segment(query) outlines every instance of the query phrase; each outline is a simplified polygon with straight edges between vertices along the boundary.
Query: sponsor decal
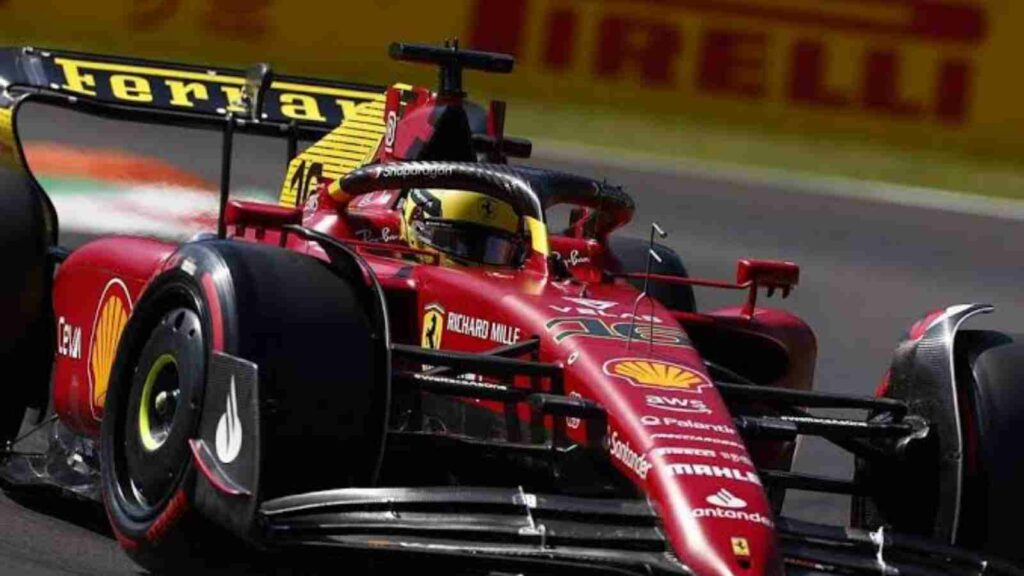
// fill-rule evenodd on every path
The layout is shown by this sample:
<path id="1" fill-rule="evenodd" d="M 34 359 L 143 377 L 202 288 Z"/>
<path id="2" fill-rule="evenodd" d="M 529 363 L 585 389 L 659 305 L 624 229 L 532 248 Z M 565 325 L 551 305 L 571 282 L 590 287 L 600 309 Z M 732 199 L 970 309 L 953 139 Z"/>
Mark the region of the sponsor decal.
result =
<path id="1" fill-rule="evenodd" d="M 716 458 L 718 454 L 715 450 L 683 447 L 663 447 L 652 450 L 652 454 L 665 455 L 680 455 L 710 458 Z"/>
<path id="2" fill-rule="evenodd" d="M 689 413 L 710 413 L 710 412 L 703 400 L 692 398 L 681 398 L 672 396 L 660 395 L 646 395 L 646 402 L 647 406 L 654 408 L 676 412 Z"/>
<path id="3" fill-rule="evenodd" d="M 730 479 L 760 486 L 761 482 L 759 478 L 755 472 L 751 471 L 742 470 L 728 466 L 720 466 L 699 464 L 681 463 L 669 465 L 669 469 L 675 476 L 686 476 Z"/>
<path id="4" fill-rule="evenodd" d="M 699 373 L 684 366 L 668 362 L 635 358 L 621 358 L 607 361 L 604 366 L 604 372 L 609 375 L 623 378 L 634 386 L 670 389 L 684 391 L 699 392 L 701 388 L 711 385 L 710 381 Z"/>
<path id="5" fill-rule="evenodd" d="M 126 285 L 120 279 L 114 278 L 109 281 L 102 292 L 94 318 L 87 371 L 90 385 L 93 417 L 100 417 L 98 411 L 104 407 L 106 393 L 108 388 L 110 375 L 120 339 L 132 309 L 132 302 Z"/>
<path id="6" fill-rule="evenodd" d="M 241 452 L 242 444 L 242 425 L 239 416 L 235 378 L 232 376 L 224 414 L 219 419 L 216 431 L 215 446 L 217 458 L 223 463 L 228 464 L 234 461 Z"/>
<path id="7" fill-rule="evenodd" d="M 668 326 L 651 325 L 648 318 L 639 317 L 634 321 L 609 322 L 603 319 L 592 316 L 557 317 L 547 322 L 546 327 L 552 334 L 556 343 L 560 343 L 574 337 L 584 337 L 628 342 L 631 330 L 633 342 L 678 347 L 690 347 L 690 342 L 682 330 Z"/>
<path id="8" fill-rule="evenodd" d="M 741 510 L 727 509 L 715 507 L 711 508 L 699 508 L 691 510 L 691 515 L 695 518 L 714 518 L 743 521 L 761 525 L 770 529 L 774 529 L 774 524 L 771 518 L 759 512 L 749 512 Z"/>
<path id="9" fill-rule="evenodd" d="M 719 452 L 719 456 L 723 459 L 736 463 L 743 464 L 753 467 L 754 465 L 750 457 L 744 454 L 740 454 L 729 452 Z"/>
<path id="10" fill-rule="evenodd" d="M 379 235 L 375 234 L 375 231 L 371 229 L 363 229 L 356 231 L 356 235 L 361 241 L 368 242 L 377 242 L 388 243 L 400 240 L 400 236 L 392 232 L 389 227 L 383 227 L 380 231 Z"/>
<path id="11" fill-rule="evenodd" d="M 633 450 L 628 441 L 619 439 L 618 431 L 611 431 L 609 438 L 609 451 L 612 456 L 621 462 L 641 478 L 645 480 L 652 465 L 647 459 L 646 456 Z"/>
<path id="12" fill-rule="evenodd" d="M 245 79 L 241 76 L 205 71 L 80 59 L 58 56 L 44 62 L 64 81 L 54 87 L 85 95 L 132 104 L 194 111 L 217 112 L 243 112 L 240 102 Z M 383 125 L 381 114 L 384 98 L 382 93 L 363 89 L 298 83 L 283 79 L 272 82 L 265 99 L 264 111 L 270 118 L 284 118 L 302 122 L 337 125 L 344 119 L 359 116 L 368 117 Z"/>
<path id="13" fill-rule="evenodd" d="M 599 311 L 604 311 L 616 306 L 617 302 L 599 300 L 595 299 L 577 298 L 563 297 L 564 300 L 577 304 L 578 306 Z"/>
<path id="14" fill-rule="evenodd" d="M 578 429 L 581 423 L 581 418 L 566 418 L 566 426 L 571 429 Z M 577 391 L 573 391 L 568 394 L 572 398 L 581 399 L 582 397 Z"/>
<path id="15" fill-rule="evenodd" d="M 707 449 L 684 447 L 663 447 L 654 449 L 651 453 L 666 456 L 678 455 L 696 457 L 701 457 L 715 459 L 721 459 L 738 464 L 744 464 L 753 467 L 753 462 L 747 455 L 730 452 L 718 451 Z M 725 444 L 729 441 L 721 441 Z"/>
<path id="16" fill-rule="evenodd" d="M 556 77 L 589 92 L 605 91 L 628 94 L 643 108 L 662 102 L 655 91 L 673 95 L 675 100 L 715 98 L 724 103 L 743 102 L 786 111 L 789 118 L 808 107 L 827 108 L 847 117 L 895 120 L 913 125 L 960 125 L 969 121 L 984 101 L 985 85 L 978 80 L 1000 62 L 996 41 L 1001 3 L 942 0 L 883 2 L 864 0 L 793 2 L 742 0 L 726 2 L 639 2 L 632 5 L 626 20 L 617 3 L 514 2 L 497 0 L 476 2 L 467 42 L 479 49 L 521 54 L 524 71 L 542 71 L 544 82 Z M 782 46 L 794 52 L 794 58 L 777 58 L 773 49 Z M 528 87 L 543 81 L 536 76 L 523 76 Z M 879 46 L 879 32 L 895 40 Z M 702 38 L 696 45 L 687 44 L 687 38 Z M 545 49 L 523 50 L 538 45 Z"/>
<path id="17" fill-rule="evenodd" d="M 703 431 L 709 431 L 726 435 L 734 436 L 737 432 L 729 425 L 708 423 L 685 419 L 681 419 L 670 417 L 662 417 L 647 415 L 641 418 L 641 423 L 646 426 L 662 426 L 680 428 Z"/>
<path id="18" fill-rule="evenodd" d="M 780 419 L 791 422 L 798 423 L 820 423 L 835 424 L 843 426 L 868 428 L 871 423 L 855 420 L 849 420 L 829 418 L 820 418 L 800 416 L 792 416 L 784 415 L 779 417 Z"/>
<path id="19" fill-rule="evenodd" d="M 69 324 L 63 316 L 58 318 L 57 339 L 57 354 L 74 359 L 81 359 L 81 348 L 82 332 L 81 328 Z"/>
<path id="20" fill-rule="evenodd" d="M 421 342 L 421 347 L 431 349 L 440 349 L 444 332 L 445 318 L 446 313 L 444 308 L 438 303 L 432 303 L 425 307 L 422 325 Z"/>
<path id="21" fill-rule="evenodd" d="M 747 504 L 744 500 L 736 496 L 726 489 L 722 488 L 717 492 L 707 497 L 706 500 L 709 504 L 729 509 L 741 509 L 746 508 Z"/>
<path id="22" fill-rule="evenodd" d="M 577 306 L 567 306 L 549 305 L 550 309 L 563 314 L 574 314 L 582 316 L 592 316 L 615 320 L 635 320 L 639 322 L 643 322 L 659 324 L 664 323 L 661 319 L 655 316 L 639 314 L 635 315 L 630 312 L 616 312 L 608 310 L 618 305 L 617 302 L 580 298 L 562 297 L 567 301 Z M 589 263 L 589 257 L 584 261 Z M 573 253 L 579 252 L 574 250 Z M 581 261 L 577 263 L 585 263 Z"/>
<path id="23" fill-rule="evenodd" d="M 747 539 L 742 537 L 731 537 L 731 545 L 734 555 L 744 557 L 750 557 L 750 548 Z"/>
<path id="24" fill-rule="evenodd" d="M 578 249 L 573 249 L 565 260 L 569 267 L 573 267 L 590 263 L 592 259 L 588 256 L 582 255 Z"/>
<path id="25" fill-rule="evenodd" d="M 504 345 L 510 345 L 520 341 L 520 328 L 511 326 L 506 324 L 451 311 L 447 316 L 446 329 L 451 332 L 468 336 L 483 340 L 487 340 Z"/>
<path id="26" fill-rule="evenodd" d="M 486 382 L 481 375 L 472 373 L 456 375 L 456 379 L 460 380 L 468 384 L 478 388 L 494 390 L 506 390 L 507 386 L 501 384 Z M 447 378 L 428 374 L 420 374 L 416 377 L 422 381 L 442 383 L 447 383 Z M 424 371 L 430 370 L 433 366 L 423 366 Z"/>
<path id="27" fill-rule="evenodd" d="M 441 177 L 451 176 L 454 172 L 453 167 L 444 165 L 439 166 L 427 164 L 418 165 L 385 165 L 377 171 L 377 178 L 390 178 L 421 177 L 433 179 Z"/>
<path id="28" fill-rule="evenodd" d="M 650 437 L 653 439 L 660 439 L 681 440 L 706 443 L 737 448 L 742 449 L 746 449 L 742 443 L 735 441 L 717 438 L 702 436 L 683 434 L 655 434 Z"/>

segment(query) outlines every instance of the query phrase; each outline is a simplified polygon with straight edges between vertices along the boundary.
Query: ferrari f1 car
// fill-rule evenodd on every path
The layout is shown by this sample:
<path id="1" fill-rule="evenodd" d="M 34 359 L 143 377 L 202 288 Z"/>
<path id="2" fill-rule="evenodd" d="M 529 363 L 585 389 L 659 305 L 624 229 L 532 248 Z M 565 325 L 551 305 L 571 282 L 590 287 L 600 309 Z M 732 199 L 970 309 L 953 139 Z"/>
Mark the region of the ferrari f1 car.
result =
<path id="1" fill-rule="evenodd" d="M 265 65 L 243 72 L 27 49 L 0 52 L 0 176 L 4 273 L 0 289 L 0 354 L 7 369 L 0 411 L 4 483 L 11 489 L 51 488 L 102 501 L 117 539 L 132 558 L 153 571 L 174 571 L 242 550 L 414 560 L 461 572 L 743 575 L 823 573 L 942 574 L 1020 573 L 1013 563 L 1024 559 L 1015 535 L 1024 463 L 1014 445 L 1022 435 L 1024 350 L 1017 336 L 960 328 L 988 305 L 960 305 L 933 312 L 914 324 L 897 348 L 891 368 L 874 397 L 812 392 L 816 345 L 812 330 L 792 314 L 760 305 L 759 294 L 790 293 L 800 270 L 788 261 L 741 260 L 732 282 L 689 278 L 678 255 L 657 242 L 658 226 L 643 240 L 613 235 L 635 212 L 632 197 L 607 182 L 507 162 L 530 153 L 530 142 L 503 136 L 504 104 L 492 102 L 476 130 L 462 88 L 462 70 L 510 72 L 511 57 L 457 48 L 393 44 L 393 57 L 441 67 L 436 91 L 398 84 L 387 88 L 276 76 Z M 25 101 L 38 101 L 120 119 L 222 130 L 224 152 L 218 228 L 181 244 L 133 237 L 103 237 L 71 250 L 58 245 L 58 215 L 25 164 L 17 129 L 18 110 Z M 440 189 L 473 193 L 480 219 L 507 205 L 514 213 L 513 240 L 497 246 L 507 258 L 469 266 L 413 242 L 404 217 L 410 202 Z M 238 131 L 283 139 L 290 161 L 278 205 L 232 200 L 229 195 L 233 137 Z M 851 495 L 853 512 L 849 526 L 827 526 L 784 518 L 780 507 L 792 489 Z M 856 457 L 853 479 L 795 473 L 791 467 L 795 442 L 802 434 L 823 437 Z M 741 305 L 711 312 L 695 307 L 693 286 L 738 291 Z M 27 454 L 22 442 L 34 425 L 50 429 L 48 449 Z M 491 239 L 463 240 L 462 255 L 491 253 Z M 552 207 L 570 206 L 568 225 L 555 227 Z"/>

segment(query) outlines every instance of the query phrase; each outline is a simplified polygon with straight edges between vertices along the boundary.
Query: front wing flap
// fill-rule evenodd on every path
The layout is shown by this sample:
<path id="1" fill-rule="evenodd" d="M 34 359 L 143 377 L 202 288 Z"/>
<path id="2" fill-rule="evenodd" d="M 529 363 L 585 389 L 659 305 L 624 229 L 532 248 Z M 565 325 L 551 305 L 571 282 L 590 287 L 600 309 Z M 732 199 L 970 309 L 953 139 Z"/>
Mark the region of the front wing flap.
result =
<path id="1" fill-rule="evenodd" d="M 498 488 L 445 487 L 441 488 L 394 488 L 344 489 L 285 497 L 265 502 L 261 508 L 266 543 L 274 548 L 352 551 L 359 551 L 395 560 L 451 562 L 461 571 L 520 570 L 566 573 L 574 569 L 591 573 L 640 574 L 692 574 L 673 553 L 661 530 L 657 515 L 647 500 L 587 498 L 527 493 L 520 489 Z M 918 537 L 815 524 L 780 517 L 776 526 L 789 574 L 1024 574 L 1008 563 Z"/>

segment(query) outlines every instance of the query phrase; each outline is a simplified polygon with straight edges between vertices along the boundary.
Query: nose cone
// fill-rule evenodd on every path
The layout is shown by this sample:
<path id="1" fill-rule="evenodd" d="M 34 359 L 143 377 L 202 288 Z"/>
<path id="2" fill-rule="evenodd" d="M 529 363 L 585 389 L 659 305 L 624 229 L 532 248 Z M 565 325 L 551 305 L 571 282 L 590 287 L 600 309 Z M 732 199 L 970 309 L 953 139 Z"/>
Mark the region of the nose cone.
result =
<path id="1" fill-rule="evenodd" d="M 665 360 L 632 358 L 609 361 L 603 371 L 629 384 L 619 388 L 618 418 L 610 423 L 607 440 L 611 457 L 655 502 L 669 541 L 679 560 L 702 576 L 755 576 L 784 573 L 776 542 L 774 519 L 766 494 L 743 439 L 733 426 L 731 415 L 711 381 L 696 363 L 683 358 L 678 363 Z"/>
<path id="2" fill-rule="evenodd" d="M 649 492 L 659 504 L 660 513 L 670 542 L 679 559 L 700 576 L 755 576 L 784 574 L 774 532 L 774 523 L 767 500 L 755 472 L 730 464 L 695 464 L 684 457 L 681 462 L 679 448 L 655 449 L 647 455 L 651 464 Z"/>

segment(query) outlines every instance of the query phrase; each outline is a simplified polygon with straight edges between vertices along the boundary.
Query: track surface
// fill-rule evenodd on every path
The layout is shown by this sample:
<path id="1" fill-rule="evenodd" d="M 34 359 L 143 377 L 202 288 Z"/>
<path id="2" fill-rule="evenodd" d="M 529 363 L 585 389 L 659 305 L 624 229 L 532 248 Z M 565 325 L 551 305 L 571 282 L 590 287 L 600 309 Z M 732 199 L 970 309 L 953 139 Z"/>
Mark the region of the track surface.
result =
<path id="1" fill-rule="evenodd" d="M 902 331 L 926 311 L 953 303 L 982 302 L 996 304 L 997 312 L 973 325 L 1020 331 L 1024 324 L 1021 287 L 1024 283 L 1024 223 L 1013 221 L 794 192 L 777 187 L 739 184 L 699 177 L 613 169 L 594 163 L 567 163 L 538 157 L 533 163 L 601 177 L 625 186 L 636 198 L 640 209 L 627 232 L 646 236 L 646 225 L 655 219 L 671 234 L 666 242 L 683 255 L 692 276 L 733 278 L 737 257 L 781 258 L 795 261 L 802 266 L 800 285 L 787 302 L 762 300 L 761 304 L 786 306 L 809 322 L 818 334 L 817 388 L 825 391 L 870 394 L 887 367 L 892 349 Z M 128 574 L 137 572 L 87 510 L 53 517 L 53 506 L 27 505 L 0 495 L 0 573 L 32 576 L 72 574 Z M 160 129 L 80 117 L 58 110 L 39 108 L 27 111 L 22 137 L 127 149 L 163 157 L 214 182 L 218 181 L 220 136 L 206 132 Z M 260 139 L 244 139 L 236 144 L 234 186 L 276 189 L 284 166 L 284 144 Z M 849 458 L 824 444 L 812 441 L 804 444 L 797 460 L 797 469 L 845 477 L 852 468 Z M 798 494 L 787 502 L 786 513 L 805 518 L 840 523 L 847 513 L 844 498 Z M 736 294 L 698 293 L 698 305 L 706 309 L 738 302 Z"/>

